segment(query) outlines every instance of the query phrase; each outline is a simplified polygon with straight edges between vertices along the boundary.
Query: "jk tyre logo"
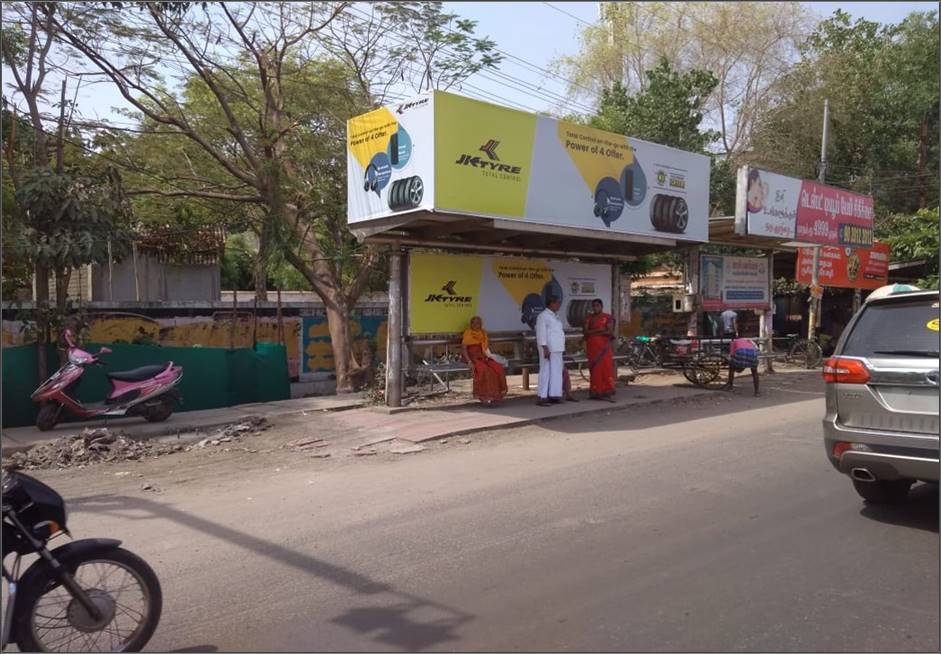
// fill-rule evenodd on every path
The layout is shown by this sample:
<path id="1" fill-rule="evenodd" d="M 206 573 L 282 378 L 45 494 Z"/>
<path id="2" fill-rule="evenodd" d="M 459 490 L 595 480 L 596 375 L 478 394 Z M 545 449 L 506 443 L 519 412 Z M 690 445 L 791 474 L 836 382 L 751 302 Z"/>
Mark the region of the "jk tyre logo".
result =
<path id="1" fill-rule="evenodd" d="M 491 139 L 486 143 L 479 148 L 479 150 L 485 153 L 491 160 L 495 161 L 499 161 L 499 157 L 497 155 L 495 151 L 501 142 L 496 140 Z"/>
<path id="2" fill-rule="evenodd" d="M 500 163 L 500 159 L 496 152 L 496 150 L 500 144 L 500 140 L 490 139 L 479 147 L 478 151 L 483 152 L 487 157 L 483 158 L 478 155 L 466 154 L 461 154 L 454 163 L 458 165 L 468 166 L 480 169 L 489 176 L 498 176 L 494 173 L 501 173 L 499 176 L 512 175 L 514 176 L 522 174 L 522 167 L 509 164 Z"/>
<path id="3" fill-rule="evenodd" d="M 457 282 L 452 279 L 443 285 L 440 290 L 446 294 L 434 293 L 429 293 L 425 300 L 426 303 L 438 303 L 466 305 L 472 303 L 472 296 L 464 296 L 459 294 L 455 287 Z"/>

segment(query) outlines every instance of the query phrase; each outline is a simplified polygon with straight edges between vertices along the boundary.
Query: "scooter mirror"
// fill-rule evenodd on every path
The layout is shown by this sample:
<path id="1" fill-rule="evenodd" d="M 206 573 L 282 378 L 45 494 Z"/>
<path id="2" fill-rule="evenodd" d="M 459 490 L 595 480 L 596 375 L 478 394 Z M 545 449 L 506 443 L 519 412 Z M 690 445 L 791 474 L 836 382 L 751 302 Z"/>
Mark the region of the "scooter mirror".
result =
<path id="1" fill-rule="evenodd" d="M 113 351 L 109 348 L 104 346 L 102 346 L 98 354 L 108 354 L 112 352 Z"/>

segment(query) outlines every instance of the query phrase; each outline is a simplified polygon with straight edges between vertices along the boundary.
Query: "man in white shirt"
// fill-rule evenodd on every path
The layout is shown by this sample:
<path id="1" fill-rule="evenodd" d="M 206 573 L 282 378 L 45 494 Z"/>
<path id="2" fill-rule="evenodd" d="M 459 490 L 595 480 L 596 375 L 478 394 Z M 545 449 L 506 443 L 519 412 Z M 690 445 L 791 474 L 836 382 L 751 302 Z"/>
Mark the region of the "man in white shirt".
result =
<path id="1" fill-rule="evenodd" d="M 723 337 L 735 338 L 734 337 L 738 330 L 737 317 L 737 313 L 731 309 L 727 309 L 720 314 L 723 327 Z"/>
<path id="2" fill-rule="evenodd" d="M 540 362 L 538 382 L 538 406 L 544 406 L 562 401 L 563 388 L 563 354 L 565 350 L 565 337 L 563 325 L 557 313 L 561 305 L 559 298 L 554 296 L 549 296 L 546 307 L 538 316 L 535 327 L 537 348 L 539 350 Z"/>

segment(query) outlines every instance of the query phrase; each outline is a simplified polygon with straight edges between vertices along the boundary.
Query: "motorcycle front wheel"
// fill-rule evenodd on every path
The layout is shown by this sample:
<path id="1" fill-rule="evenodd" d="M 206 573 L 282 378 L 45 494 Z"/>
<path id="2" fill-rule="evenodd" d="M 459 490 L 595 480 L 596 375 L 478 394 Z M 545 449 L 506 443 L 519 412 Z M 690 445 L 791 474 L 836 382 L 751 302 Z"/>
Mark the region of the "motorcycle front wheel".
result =
<path id="1" fill-rule="evenodd" d="M 33 585 L 19 589 L 15 635 L 20 651 L 55 652 L 136 652 L 142 649 L 154 633 L 162 611 L 162 593 L 158 579 L 148 564 L 138 556 L 121 548 L 104 546 L 89 549 L 77 560 L 70 560 L 67 566 L 77 582 L 104 615 L 98 620 L 56 580 L 48 567 Z"/>

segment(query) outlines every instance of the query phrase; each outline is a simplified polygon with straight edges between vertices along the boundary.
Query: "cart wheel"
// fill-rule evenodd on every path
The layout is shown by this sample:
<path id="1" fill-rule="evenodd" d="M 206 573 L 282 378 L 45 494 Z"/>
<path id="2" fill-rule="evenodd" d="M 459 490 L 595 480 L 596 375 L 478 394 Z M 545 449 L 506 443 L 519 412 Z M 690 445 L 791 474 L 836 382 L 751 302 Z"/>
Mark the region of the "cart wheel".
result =
<path id="1" fill-rule="evenodd" d="M 710 390 L 717 390 L 725 385 L 722 373 L 727 367 L 727 363 L 722 356 L 706 354 L 692 360 L 688 365 L 684 366 L 684 376 L 697 386 Z"/>

